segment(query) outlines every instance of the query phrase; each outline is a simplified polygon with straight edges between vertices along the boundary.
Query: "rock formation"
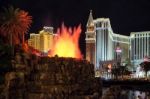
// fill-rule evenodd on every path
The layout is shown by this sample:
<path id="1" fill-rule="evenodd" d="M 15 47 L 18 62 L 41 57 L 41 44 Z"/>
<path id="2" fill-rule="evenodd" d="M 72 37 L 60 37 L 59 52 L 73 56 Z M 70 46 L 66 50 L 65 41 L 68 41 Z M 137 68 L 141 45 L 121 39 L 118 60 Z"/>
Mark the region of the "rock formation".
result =
<path id="1" fill-rule="evenodd" d="M 12 61 L 13 71 L 10 72 L 6 74 L 5 79 L 6 77 L 5 84 L 4 94 L 5 98 L 3 99 L 98 99 L 101 95 L 102 87 L 101 89 L 101 84 L 100 80 L 95 78 L 94 75 L 94 65 L 91 64 L 85 60 L 76 59 L 72 58 L 63 58 L 55 56 L 56 57 L 40 57 L 30 54 L 32 55 L 25 53 L 16 53 L 14 60 Z"/>

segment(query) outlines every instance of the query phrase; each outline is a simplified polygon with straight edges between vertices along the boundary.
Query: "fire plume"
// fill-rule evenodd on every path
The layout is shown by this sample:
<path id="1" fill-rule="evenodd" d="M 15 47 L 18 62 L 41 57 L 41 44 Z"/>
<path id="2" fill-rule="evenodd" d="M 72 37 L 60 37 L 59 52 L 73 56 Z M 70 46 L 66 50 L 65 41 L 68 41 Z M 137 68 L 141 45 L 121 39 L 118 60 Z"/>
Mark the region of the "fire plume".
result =
<path id="1" fill-rule="evenodd" d="M 82 57 L 79 47 L 79 39 L 81 31 L 81 25 L 77 26 L 79 27 L 75 27 L 72 29 L 73 28 L 68 28 L 65 26 L 63 24 L 61 28 L 57 30 L 57 36 L 55 36 L 54 41 L 54 43 L 52 51 L 52 56 L 57 55 L 60 57 L 69 57 L 78 58 L 82 58 Z"/>

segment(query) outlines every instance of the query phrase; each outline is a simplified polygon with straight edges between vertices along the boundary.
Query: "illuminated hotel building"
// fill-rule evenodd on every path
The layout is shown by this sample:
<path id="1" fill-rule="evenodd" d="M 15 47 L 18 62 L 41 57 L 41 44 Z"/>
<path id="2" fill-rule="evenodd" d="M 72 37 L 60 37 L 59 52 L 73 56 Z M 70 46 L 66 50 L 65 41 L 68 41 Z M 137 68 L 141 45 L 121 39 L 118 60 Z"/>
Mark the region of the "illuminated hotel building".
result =
<path id="1" fill-rule="evenodd" d="M 131 32 L 130 36 L 131 42 L 131 60 L 133 64 L 137 65 L 142 62 L 144 57 L 149 57 L 150 55 L 150 31 L 147 31 L 143 32 Z"/>
<path id="2" fill-rule="evenodd" d="M 92 12 L 90 12 L 89 18 L 87 24 L 87 29 L 85 33 L 86 35 L 86 59 L 92 63 L 95 64 L 95 68 L 98 69 L 102 67 L 100 66 L 111 64 L 121 64 L 128 59 L 130 59 L 133 65 L 137 65 L 138 64 L 143 60 L 144 56 L 150 56 L 150 32 L 136 32 L 130 34 L 132 35 L 128 36 L 122 35 L 114 33 L 111 27 L 110 21 L 109 18 L 101 18 L 93 19 L 92 14 Z"/>
<path id="3" fill-rule="evenodd" d="M 96 62 L 96 55 L 95 57 L 96 51 L 96 37 L 95 26 L 93 20 L 92 13 L 90 13 L 89 18 L 87 24 L 86 39 L 86 59 L 92 63 L 92 64 L 97 65 L 95 64 Z"/>
<path id="4" fill-rule="evenodd" d="M 48 53 L 49 50 L 52 49 L 54 35 L 53 34 L 53 28 L 51 27 L 44 27 L 42 31 L 39 32 L 39 34 L 31 33 L 30 35 L 30 39 L 28 41 L 29 46 L 33 47 L 33 48 L 42 52 L 43 53 Z"/>

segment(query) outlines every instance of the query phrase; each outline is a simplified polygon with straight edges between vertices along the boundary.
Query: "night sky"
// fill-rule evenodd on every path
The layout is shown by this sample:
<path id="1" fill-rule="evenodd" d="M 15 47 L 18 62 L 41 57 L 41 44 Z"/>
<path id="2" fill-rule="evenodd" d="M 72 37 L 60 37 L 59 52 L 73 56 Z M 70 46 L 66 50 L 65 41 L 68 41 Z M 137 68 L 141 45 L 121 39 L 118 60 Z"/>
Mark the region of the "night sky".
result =
<path id="1" fill-rule="evenodd" d="M 60 27 L 62 22 L 63 22 L 68 26 L 76 26 L 80 24 L 81 22 L 82 26 L 82 32 L 80 42 L 80 46 L 83 53 L 85 52 L 85 39 L 84 41 L 85 36 L 84 31 L 85 33 L 85 28 L 88 18 L 89 14 L 89 10 L 92 9 L 93 11 L 93 16 L 95 20 L 95 18 L 106 17 L 110 18 L 112 28 L 115 33 L 123 34 L 125 35 L 129 35 L 131 31 L 132 32 L 141 31 L 150 31 L 150 0 L 0 0 L 0 6 L 5 6 L 12 5 L 19 8 L 29 12 L 29 13 L 33 18 L 33 22 L 29 32 L 37 32 L 42 29 L 44 25 L 52 26 L 56 29 L 56 28 Z"/>

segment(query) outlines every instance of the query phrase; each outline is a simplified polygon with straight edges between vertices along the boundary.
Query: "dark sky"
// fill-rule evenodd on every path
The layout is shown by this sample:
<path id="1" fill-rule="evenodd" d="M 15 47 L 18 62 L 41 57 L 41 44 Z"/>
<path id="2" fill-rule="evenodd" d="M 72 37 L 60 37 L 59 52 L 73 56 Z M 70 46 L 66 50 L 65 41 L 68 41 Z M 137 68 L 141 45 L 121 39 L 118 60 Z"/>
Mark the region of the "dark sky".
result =
<path id="1" fill-rule="evenodd" d="M 60 26 L 63 21 L 67 26 L 73 26 L 77 25 L 81 23 L 82 25 L 83 32 L 81 36 L 82 36 L 80 42 L 80 46 L 83 46 L 82 50 L 84 53 L 84 50 L 85 44 L 81 42 L 85 42 L 83 38 L 85 37 L 84 33 L 86 24 L 89 14 L 89 10 L 92 9 L 93 11 L 93 17 L 96 18 L 102 17 L 106 17 L 110 18 L 112 28 L 115 33 L 123 34 L 128 36 L 130 32 L 137 31 L 150 31 L 150 0 L 0 0 L 0 6 L 13 5 L 24 10 L 28 11 L 31 16 L 33 16 L 33 23 L 30 29 L 30 32 L 37 32 L 42 29 L 43 25 L 49 25 L 54 27 L 55 29 Z"/>

